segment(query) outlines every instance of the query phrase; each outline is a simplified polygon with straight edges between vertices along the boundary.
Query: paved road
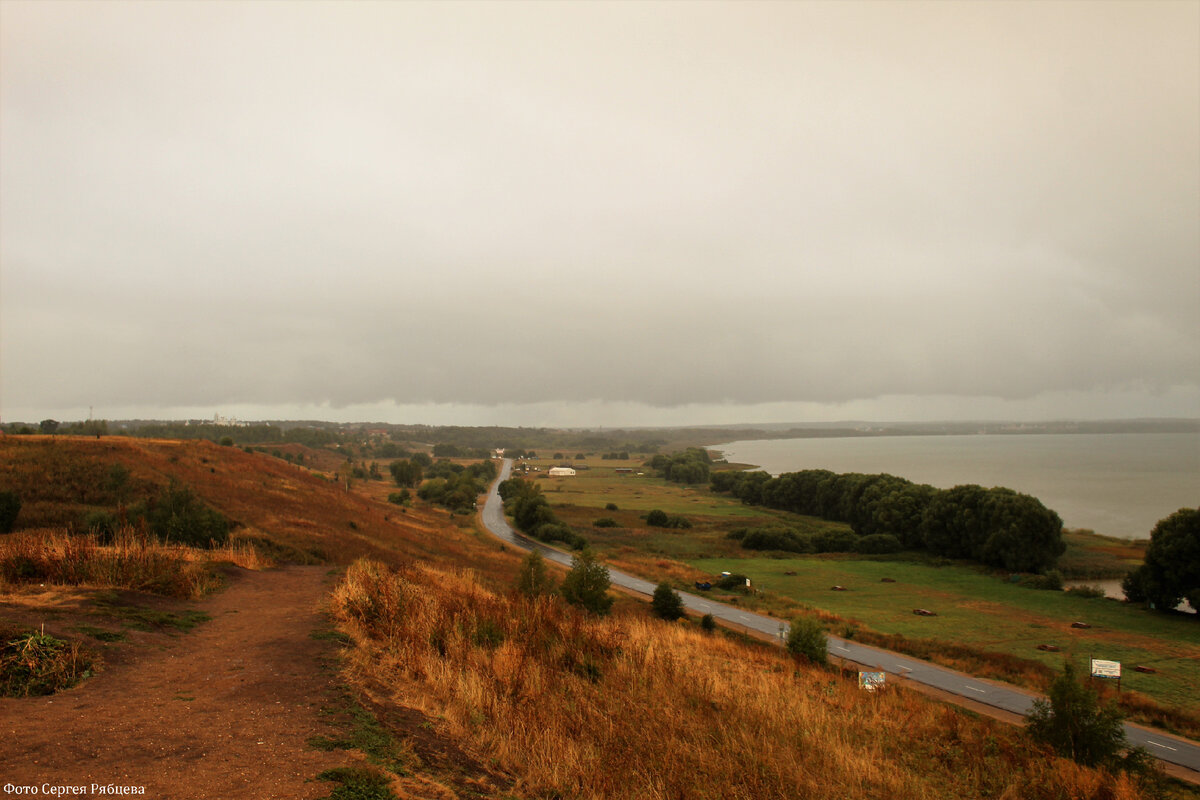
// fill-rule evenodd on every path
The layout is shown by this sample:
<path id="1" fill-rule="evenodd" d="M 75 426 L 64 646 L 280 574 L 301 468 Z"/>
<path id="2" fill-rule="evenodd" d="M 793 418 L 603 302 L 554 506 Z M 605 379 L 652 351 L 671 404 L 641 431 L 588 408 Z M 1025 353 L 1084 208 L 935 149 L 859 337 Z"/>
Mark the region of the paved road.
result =
<path id="1" fill-rule="evenodd" d="M 828 640 L 829 654 L 863 665 L 875 667 L 897 677 L 940 689 L 997 708 L 1025 716 L 1037 695 L 986 682 L 916 659 L 830 636 Z M 540 551 L 546 559 L 568 566 L 572 565 L 572 555 L 531 539 L 513 530 L 506 520 L 497 490 L 499 483 L 510 476 L 512 461 L 505 459 L 499 476 L 490 491 L 484 506 L 483 522 L 492 534 L 520 548 Z M 786 634 L 786 625 L 783 621 L 685 592 L 679 592 L 686 607 L 700 614 L 709 614 L 725 622 L 782 639 Z M 1164 761 L 1200 771 L 1200 746 L 1190 741 L 1127 724 L 1125 728 L 1129 742 L 1144 746 L 1153 755 Z M 657 584 L 610 568 L 609 573 L 612 584 L 651 596 Z"/>

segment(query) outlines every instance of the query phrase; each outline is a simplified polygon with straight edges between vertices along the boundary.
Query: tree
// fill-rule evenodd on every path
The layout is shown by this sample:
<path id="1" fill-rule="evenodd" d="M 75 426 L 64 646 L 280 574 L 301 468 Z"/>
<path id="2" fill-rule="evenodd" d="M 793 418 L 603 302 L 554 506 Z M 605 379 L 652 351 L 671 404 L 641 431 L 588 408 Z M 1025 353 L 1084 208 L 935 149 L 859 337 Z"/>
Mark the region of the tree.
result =
<path id="1" fill-rule="evenodd" d="M 684 605 L 681 597 L 667 582 L 661 582 L 655 589 L 651 602 L 652 613 L 661 618 L 668 621 L 674 621 L 684 616 Z"/>
<path id="2" fill-rule="evenodd" d="M 423 471 L 421 465 L 409 460 L 396 460 L 389 466 L 389 470 L 397 486 L 402 487 L 413 487 L 418 485 L 423 478 Z"/>
<path id="3" fill-rule="evenodd" d="M 1048 698 L 1034 701 L 1025 729 L 1034 739 L 1050 746 L 1060 755 L 1087 766 L 1099 766 L 1122 767 L 1127 762 L 1119 756 L 1128 747 L 1122 725 L 1122 714 L 1114 703 L 1100 707 L 1097 693 L 1082 683 L 1077 677 L 1077 666 L 1069 659 L 1064 662 L 1062 674 L 1055 679 L 1050 688 Z M 1134 761 L 1141 761 L 1135 750 Z"/>
<path id="4" fill-rule="evenodd" d="M 59 426 L 59 422 L 53 419 L 46 419 L 39 422 L 39 427 L 42 434 L 50 435 L 55 434 Z"/>
<path id="5" fill-rule="evenodd" d="M 554 583 L 546 568 L 545 561 L 540 552 L 533 550 L 525 558 L 522 563 L 515 586 L 519 593 L 528 597 L 534 597 L 554 593 Z"/>
<path id="6" fill-rule="evenodd" d="M 1196 608 L 1200 609 L 1200 509 L 1184 508 L 1159 521 L 1151 533 L 1150 543 L 1146 551 L 1144 564 L 1128 576 L 1123 584 L 1127 599 L 1136 602 L 1151 602 L 1158 610 L 1171 611 L 1185 598 Z"/>
<path id="7" fill-rule="evenodd" d="M 15 491 L 9 490 L 2 490 L 0 493 L 0 533 L 7 533 L 11 532 L 14 526 L 21 507 L 21 501 L 19 496 Z"/>
<path id="8" fill-rule="evenodd" d="M 598 562 L 590 549 L 584 549 L 580 554 L 572 558 L 572 568 L 564 579 L 560 592 L 568 603 L 582 607 L 591 613 L 605 616 L 610 610 L 614 599 L 608 595 L 610 580 L 607 567 Z"/>
<path id="9" fill-rule="evenodd" d="M 813 618 L 799 617 L 792 621 L 787 637 L 786 644 L 787 650 L 794 655 L 802 656 L 817 664 L 824 664 L 827 660 L 827 637 L 824 629 L 819 621 Z"/>

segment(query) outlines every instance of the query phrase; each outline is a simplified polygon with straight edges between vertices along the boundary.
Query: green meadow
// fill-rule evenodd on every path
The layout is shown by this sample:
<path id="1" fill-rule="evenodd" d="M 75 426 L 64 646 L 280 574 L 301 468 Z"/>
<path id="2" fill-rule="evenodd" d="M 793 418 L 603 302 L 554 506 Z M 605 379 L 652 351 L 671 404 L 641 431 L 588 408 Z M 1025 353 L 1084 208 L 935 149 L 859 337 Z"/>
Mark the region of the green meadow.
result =
<path id="1" fill-rule="evenodd" d="M 1030 666 L 1027 678 L 1007 673 L 1009 679 L 1037 687 L 1062 666 L 1063 657 L 1116 659 L 1124 664 L 1123 691 L 1132 690 L 1193 718 L 1200 706 L 1200 626 L 1194 618 L 1157 614 L 1110 600 L 1025 588 L 973 564 L 931 559 L 921 554 L 866 557 L 843 555 L 801 556 L 745 550 L 726 536 L 732 529 L 776 524 L 810 532 L 845 527 L 837 523 L 741 504 L 737 499 L 710 492 L 707 486 L 682 486 L 658 478 L 637 459 L 623 462 L 589 460 L 590 469 L 565 478 L 535 478 L 560 518 L 574 526 L 607 561 L 652 580 L 668 580 L 685 589 L 693 580 L 727 571 L 749 575 L 760 594 L 736 600 L 743 606 L 785 616 L 802 607 L 827 614 L 834 635 L 904 637 L 922 655 L 930 642 L 977 653 L 976 664 L 1004 655 Z M 1068 577 L 1119 575 L 1139 562 L 1143 545 L 1071 531 L 1062 565 Z M 688 518 L 691 529 L 647 528 L 643 515 L 655 508 Z M 607 516 L 618 526 L 597 528 L 591 523 Z M 938 616 L 915 616 L 916 607 L 931 610 Z M 1133 672 L 1136 665 L 1153 668 L 1155 673 Z M 553 460 L 533 461 L 545 471 Z M 956 665 L 953 657 L 938 659 L 935 646 L 933 658 Z M 616 473 L 618 466 L 634 470 L 632 474 Z M 1071 622 L 1085 622 L 1089 628 L 1072 628 Z"/>

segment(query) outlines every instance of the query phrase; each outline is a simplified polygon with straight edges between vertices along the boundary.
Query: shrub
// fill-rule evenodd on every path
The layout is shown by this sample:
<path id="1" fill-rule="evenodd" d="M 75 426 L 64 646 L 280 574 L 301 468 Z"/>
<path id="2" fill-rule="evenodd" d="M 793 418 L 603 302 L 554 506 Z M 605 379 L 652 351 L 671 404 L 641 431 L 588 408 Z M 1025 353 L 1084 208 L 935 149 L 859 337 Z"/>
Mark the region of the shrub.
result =
<path id="1" fill-rule="evenodd" d="M 817 552 L 853 552 L 858 538 L 852 531 L 838 530 L 819 533 L 812 538 Z"/>
<path id="2" fill-rule="evenodd" d="M 798 617 L 792 621 L 786 640 L 786 648 L 792 654 L 805 657 L 810 661 L 817 664 L 824 664 L 827 660 L 827 637 L 824 629 L 819 621 L 814 618 Z"/>
<path id="3" fill-rule="evenodd" d="M 684 605 L 681 597 L 668 583 L 662 582 L 655 588 L 651 602 L 652 613 L 665 620 L 674 621 L 684 616 Z"/>
<path id="4" fill-rule="evenodd" d="M 585 549 L 572 559 L 572 568 L 563 581 L 560 592 L 568 603 L 579 606 L 594 614 L 605 615 L 609 612 L 614 601 L 608 594 L 610 580 L 607 567 L 596 561 L 593 553 L 589 549 Z"/>
<path id="5" fill-rule="evenodd" d="M 871 534 L 858 539 L 854 544 L 854 551 L 861 554 L 886 554 L 899 552 L 902 548 L 902 544 L 896 536 L 889 534 Z"/>
<path id="6" fill-rule="evenodd" d="M 700 621 L 700 627 L 707 632 L 711 632 L 715 630 L 716 626 L 715 617 L 711 614 L 705 614 Z"/>
<path id="7" fill-rule="evenodd" d="M 600 518 L 593 521 L 593 527 L 602 528 L 614 528 L 619 526 L 615 519 L 605 517 L 607 518 Z"/>
<path id="8" fill-rule="evenodd" d="M 605 505 L 605 510 L 610 511 L 615 511 L 619 510 L 617 504 L 610 502 Z"/>
<path id="9" fill-rule="evenodd" d="M 1128 748 L 1122 724 L 1123 716 L 1114 703 L 1101 707 L 1096 692 L 1077 679 L 1077 666 L 1069 659 L 1064 661 L 1063 671 L 1050 686 L 1048 698 L 1034 701 L 1025 728 L 1032 738 L 1050 746 L 1060 755 L 1087 766 L 1104 766 L 1116 769 L 1142 770 L 1146 755 L 1136 747 L 1127 757 L 1120 754 Z"/>
<path id="10" fill-rule="evenodd" d="M 0 646 L 0 695 L 14 697 L 47 695 L 72 686 L 79 681 L 90 676 L 91 663 L 78 646 L 35 631 L 15 634 L 6 631 Z"/>
<path id="11" fill-rule="evenodd" d="M 1082 585 L 1069 587 L 1065 590 L 1067 594 L 1093 599 L 1105 598 L 1107 596 L 1103 588 L 1098 586 Z"/>
<path id="12" fill-rule="evenodd" d="M 748 577 L 744 575 L 734 573 L 729 575 L 723 575 L 716 580 L 713 585 L 718 588 L 726 590 L 745 591 L 747 586 Z"/>
<path id="13" fill-rule="evenodd" d="M 388 502 L 394 504 L 402 506 L 407 506 L 411 505 L 411 492 L 407 489 L 402 489 L 401 491 L 389 493 L 388 498 Z"/>
<path id="14" fill-rule="evenodd" d="M 83 527 L 87 532 L 95 534 L 97 538 L 103 545 L 111 542 L 119 524 L 117 517 L 113 513 L 104 511 L 92 511 L 83 516 Z"/>
<path id="15" fill-rule="evenodd" d="M 8 533 L 12 531 L 21 507 L 21 501 L 19 496 L 15 491 L 9 490 L 4 490 L 0 492 L 0 533 Z"/>
<path id="16" fill-rule="evenodd" d="M 648 526 L 657 527 L 665 527 L 669 519 L 668 515 L 660 509 L 654 509 L 647 513 L 645 520 Z"/>
<path id="17" fill-rule="evenodd" d="M 186 486 L 173 479 L 170 485 L 156 498 L 149 503 L 143 513 L 150 531 L 161 540 L 186 545 L 204 547 L 225 544 L 229 539 L 229 522 L 218 512 L 208 507 Z"/>

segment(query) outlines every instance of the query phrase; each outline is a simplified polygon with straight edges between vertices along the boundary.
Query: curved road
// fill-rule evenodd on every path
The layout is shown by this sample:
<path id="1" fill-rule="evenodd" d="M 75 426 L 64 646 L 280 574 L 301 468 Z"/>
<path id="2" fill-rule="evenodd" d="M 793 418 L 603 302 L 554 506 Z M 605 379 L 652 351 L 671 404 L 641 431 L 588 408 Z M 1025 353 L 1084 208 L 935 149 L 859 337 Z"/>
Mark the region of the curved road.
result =
<path id="1" fill-rule="evenodd" d="M 1015 689 L 981 681 L 970 676 L 902 655 L 830 636 L 827 641 L 830 654 L 975 701 L 1024 716 L 1028 713 L 1036 696 Z M 540 551 L 546 559 L 570 567 L 572 555 L 531 539 L 513 530 L 506 520 L 498 492 L 498 484 L 511 475 L 512 459 L 504 459 L 500 474 L 490 489 L 483 511 L 483 523 L 494 536 L 523 549 Z M 679 592 L 686 608 L 700 614 L 708 614 L 725 622 L 774 637 L 781 643 L 788 627 L 781 620 L 751 612 L 685 592 Z M 1142 746 L 1159 759 L 1200 772 L 1200 746 L 1190 741 L 1126 723 L 1125 730 L 1129 742 Z M 609 573 L 613 584 L 648 596 L 652 594 L 657 584 L 610 568 Z"/>

